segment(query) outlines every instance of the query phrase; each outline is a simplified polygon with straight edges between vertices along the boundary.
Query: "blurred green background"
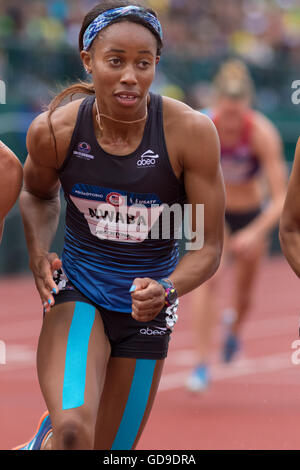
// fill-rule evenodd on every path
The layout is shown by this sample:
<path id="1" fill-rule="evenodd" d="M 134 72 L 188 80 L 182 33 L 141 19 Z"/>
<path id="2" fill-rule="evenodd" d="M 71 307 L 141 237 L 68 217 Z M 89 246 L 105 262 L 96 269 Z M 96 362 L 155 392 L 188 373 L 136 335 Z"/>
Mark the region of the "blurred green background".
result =
<path id="1" fill-rule="evenodd" d="M 211 92 L 211 81 L 222 61 L 231 57 L 241 57 L 248 65 L 257 88 L 257 96 L 255 107 L 265 113 L 276 125 L 283 138 L 286 158 L 290 167 L 299 133 L 300 107 L 292 103 L 292 82 L 300 78 L 300 5 L 298 0 L 149 0 L 142 3 L 153 7 L 158 13 L 164 27 L 165 47 L 153 90 L 182 100 L 196 108 L 208 105 Z M 0 0 L 0 79 L 6 83 L 6 104 L 0 105 L 0 139 L 12 149 L 24 164 L 26 156 L 26 133 L 31 122 L 47 105 L 61 86 L 70 84 L 80 79 L 87 79 L 80 61 L 77 45 L 78 35 L 83 17 L 97 2 L 88 0 L 27 0 L 23 2 L 14 0 Z M 7 218 L 0 254 L 0 275 L 27 271 L 28 259 L 18 203 Z M 60 253 L 63 245 L 63 228 L 64 202 L 59 229 L 52 248 Z M 277 230 L 273 232 L 271 252 L 278 252 Z"/>

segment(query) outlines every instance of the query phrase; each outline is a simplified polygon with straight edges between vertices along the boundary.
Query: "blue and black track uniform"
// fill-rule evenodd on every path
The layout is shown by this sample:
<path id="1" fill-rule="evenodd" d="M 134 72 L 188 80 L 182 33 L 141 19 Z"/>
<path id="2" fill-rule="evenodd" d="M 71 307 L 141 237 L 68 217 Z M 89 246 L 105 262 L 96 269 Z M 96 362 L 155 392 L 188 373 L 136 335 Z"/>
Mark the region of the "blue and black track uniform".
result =
<path id="1" fill-rule="evenodd" d="M 254 123 L 254 116 L 252 110 L 245 114 L 240 140 L 234 146 L 226 147 L 221 144 L 221 163 L 225 184 L 229 186 L 240 185 L 248 182 L 253 178 L 258 176 L 261 170 L 261 165 L 259 160 L 253 151 L 251 144 L 251 139 Z M 262 209 L 260 206 L 252 210 L 242 211 L 234 211 L 226 210 L 225 219 L 231 233 L 234 233 L 244 228 L 254 220 L 261 213 Z M 217 113 L 214 113 L 212 109 L 208 108 L 200 111 L 210 117 L 214 123 L 218 128 L 218 122 L 219 118 Z"/>
<path id="2" fill-rule="evenodd" d="M 62 258 L 63 272 L 55 276 L 61 291 L 55 299 L 57 305 L 62 302 L 83 300 L 97 307 L 102 316 L 107 334 L 113 346 L 112 355 L 135 357 L 157 358 L 166 356 L 170 330 L 166 327 L 164 310 L 153 322 L 141 324 L 131 317 L 131 297 L 129 290 L 136 277 L 147 277 L 158 280 L 169 276 L 174 270 L 178 262 L 178 244 L 175 233 L 180 225 L 177 217 L 170 216 L 170 231 L 166 239 L 164 219 L 168 220 L 167 208 L 175 204 L 182 208 L 185 201 L 183 178 L 177 179 L 171 166 L 165 142 L 163 123 L 163 105 L 161 96 L 151 93 L 147 120 L 141 143 L 133 153 L 125 156 L 112 155 L 103 150 L 96 139 L 93 122 L 93 107 L 96 96 L 89 96 L 81 104 L 67 156 L 59 172 L 61 183 L 67 204 L 65 240 Z M 124 336 L 137 337 L 127 345 Z M 149 344 L 148 350 L 145 342 L 146 337 Z"/>

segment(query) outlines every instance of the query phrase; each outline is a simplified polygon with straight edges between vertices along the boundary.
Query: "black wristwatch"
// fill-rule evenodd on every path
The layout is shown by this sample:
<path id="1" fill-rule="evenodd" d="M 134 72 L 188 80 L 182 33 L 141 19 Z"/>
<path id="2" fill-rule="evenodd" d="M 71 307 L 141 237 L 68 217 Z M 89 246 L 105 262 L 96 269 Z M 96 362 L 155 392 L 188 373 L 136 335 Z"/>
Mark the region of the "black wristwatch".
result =
<path id="1" fill-rule="evenodd" d="M 178 295 L 176 289 L 173 283 L 168 279 L 162 279 L 158 281 L 164 288 L 165 290 L 165 303 L 166 307 L 169 307 L 177 303 Z"/>

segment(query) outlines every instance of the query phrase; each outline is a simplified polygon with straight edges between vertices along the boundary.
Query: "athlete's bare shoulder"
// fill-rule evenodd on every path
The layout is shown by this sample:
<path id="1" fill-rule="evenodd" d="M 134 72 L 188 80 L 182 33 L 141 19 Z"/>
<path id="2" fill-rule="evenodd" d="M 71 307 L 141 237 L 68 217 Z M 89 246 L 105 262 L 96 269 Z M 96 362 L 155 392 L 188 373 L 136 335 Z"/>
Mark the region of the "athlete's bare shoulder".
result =
<path id="1" fill-rule="evenodd" d="M 170 142 L 174 151 L 179 150 L 179 157 L 184 168 L 190 163 L 193 164 L 197 160 L 199 165 L 209 165 L 217 163 L 219 156 L 218 152 L 211 152 L 211 149 L 215 149 L 219 144 L 219 140 L 216 128 L 212 120 L 206 115 L 193 109 L 184 103 L 167 97 L 163 97 L 164 121 L 164 125 L 167 141 Z M 216 161 L 212 161 L 212 154 L 215 153 Z"/>
<path id="2" fill-rule="evenodd" d="M 27 148 L 31 158 L 39 165 L 54 168 L 59 168 L 62 164 L 65 158 L 71 139 L 74 129 L 80 105 L 84 99 L 79 99 L 59 107 L 52 113 L 49 121 L 49 110 L 37 116 L 31 124 L 27 136 Z M 54 141 L 52 130 L 55 136 Z"/>
<path id="3" fill-rule="evenodd" d="M 168 125 L 174 126 L 181 127 L 181 129 L 189 130 L 191 126 L 196 126 L 199 132 L 205 132 L 209 128 L 214 127 L 212 120 L 206 115 L 197 110 L 195 110 L 188 105 L 180 101 L 167 97 L 163 97 L 164 119 Z"/>

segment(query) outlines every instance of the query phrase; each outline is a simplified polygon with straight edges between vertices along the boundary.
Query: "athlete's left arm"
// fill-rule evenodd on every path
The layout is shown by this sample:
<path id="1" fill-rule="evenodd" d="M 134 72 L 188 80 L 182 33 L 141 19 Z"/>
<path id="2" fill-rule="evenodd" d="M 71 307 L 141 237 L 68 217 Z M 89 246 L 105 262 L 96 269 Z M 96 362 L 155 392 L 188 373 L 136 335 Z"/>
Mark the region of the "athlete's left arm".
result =
<path id="1" fill-rule="evenodd" d="M 21 189 L 23 177 L 23 171 L 22 166 L 18 159 L 15 155 L 5 144 L 0 141 L 0 186 L 1 190 L 0 207 L 0 241 L 1 241 L 4 223 L 4 219 L 15 203 L 19 195 Z"/>
<path id="2" fill-rule="evenodd" d="M 190 112 L 185 115 L 185 124 L 182 134 L 185 147 L 182 153 L 182 163 L 184 175 L 185 187 L 189 209 L 192 213 L 192 230 L 196 235 L 190 249 L 181 260 L 173 273 L 169 278 L 173 281 L 179 296 L 186 294 L 199 286 L 211 277 L 218 269 L 223 248 L 225 201 L 225 191 L 220 162 L 220 142 L 215 126 L 209 118 L 199 113 Z M 196 210 L 201 204 L 204 210 L 204 227 L 201 223 Z M 203 234 L 204 243 L 202 248 L 198 246 Z"/>
<path id="3" fill-rule="evenodd" d="M 176 141 L 173 147 L 179 149 L 178 153 L 181 167 L 183 168 L 186 192 L 188 201 L 192 210 L 192 230 L 196 235 L 190 251 L 183 257 L 174 271 L 168 278 L 174 283 L 179 297 L 186 294 L 199 286 L 211 277 L 218 269 L 223 248 L 225 201 L 225 191 L 220 162 L 220 145 L 218 135 L 215 126 L 209 118 L 195 111 L 186 108 L 181 117 L 175 121 L 179 127 L 172 130 L 172 142 Z M 132 294 L 132 317 L 140 321 L 150 321 L 159 313 L 164 305 L 164 290 L 160 284 L 148 278 L 134 280 L 135 289 Z M 197 219 L 196 205 L 204 205 L 204 225 Z M 204 244 L 202 248 L 199 242 L 202 238 L 202 231 L 204 231 Z"/>
<path id="4" fill-rule="evenodd" d="M 257 238 L 263 238 L 274 228 L 279 221 L 280 215 L 282 211 L 286 194 L 287 176 L 287 169 L 284 158 L 282 141 L 278 131 L 272 123 L 266 117 L 257 112 L 253 140 L 254 148 L 262 166 L 263 173 L 267 181 L 271 198 L 268 204 L 263 211 L 249 226 L 255 234 Z"/>

